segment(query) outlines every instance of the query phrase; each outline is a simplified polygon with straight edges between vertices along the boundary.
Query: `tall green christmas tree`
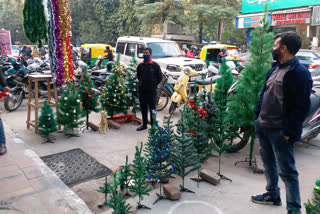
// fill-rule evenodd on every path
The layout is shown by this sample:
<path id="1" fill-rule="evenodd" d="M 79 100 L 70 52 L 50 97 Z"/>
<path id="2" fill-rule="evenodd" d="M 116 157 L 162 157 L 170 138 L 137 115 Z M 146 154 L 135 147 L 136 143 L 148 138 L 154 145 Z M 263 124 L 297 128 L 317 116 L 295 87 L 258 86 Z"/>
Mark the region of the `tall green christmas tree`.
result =
<path id="1" fill-rule="evenodd" d="M 211 129 L 210 129 L 212 133 L 211 144 L 214 150 L 219 153 L 219 170 L 217 174 L 222 178 L 229 179 L 221 174 L 221 155 L 227 150 L 231 148 L 233 143 L 230 139 L 230 122 L 226 121 L 227 111 L 227 94 L 229 89 L 233 82 L 233 77 L 230 68 L 226 65 L 226 61 L 223 57 L 223 62 L 221 68 L 220 67 L 221 78 L 217 79 L 214 96 L 214 100 L 216 106 L 214 115 L 210 119 L 210 123 Z"/>
<path id="2" fill-rule="evenodd" d="M 44 103 L 44 105 L 41 110 L 41 117 L 40 115 L 39 120 L 38 128 L 37 130 L 39 135 L 46 137 L 48 139 L 43 143 L 53 143 L 50 138 L 49 136 L 51 132 L 52 133 L 58 131 L 57 127 L 57 123 L 54 117 L 53 111 L 52 110 L 47 100 Z"/>
<path id="3" fill-rule="evenodd" d="M 98 205 L 99 208 L 101 208 L 105 205 L 107 205 L 108 198 L 108 194 L 112 193 L 111 192 L 111 185 L 112 184 L 108 183 L 107 175 L 105 178 L 105 182 L 103 186 L 101 187 L 99 187 L 99 189 L 97 191 L 103 194 L 104 194 L 104 201 L 103 203 Z"/>
<path id="4" fill-rule="evenodd" d="M 84 66 L 80 81 L 79 93 L 80 95 L 82 105 L 83 115 L 87 116 L 86 117 L 86 127 L 88 130 L 89 124 L 89 115 L 93 110 L 93 112 L 97 112 L 100 110 L 97 108 L 98 104 L 98 97 L 95 92 L 93 88 L 94 88 L 94 86 L 93 82 L 87 72 L 87 66 Z"/>
<path id="5" fill-rule="evenodd" d="M 100 103 L 101 101 L 102 106 L 107 112 L 108 115 L 112 117 L 116 114 L 121 113 L 127 113 L 127 96 L 125 92 L 124 83 L 122 75 L 122 72 L 120 64 L 120 56 L 118 53 L 117 58 L 117 59 L 112 69 L 112 75 L 111 75 L 107 78 L 106 83 L 105 89 L 104 89 L 100 98 Z"/>
<path id="6" fill-rule="evenodd" d="M 70 136 L 78 136 L 74 134 L 74 129 L 79 128 L 82 123 L 83 125 L 83 121 L 80 120 L 82 116 L 81 105 L 81 101 L 80 96 L 74 85 L 70 82 L 66 91 L 64 91 L 60 99 L 59 98 L 59 103 L 57 109 L 57 123 L 64 126 L 64 131 Z"/>
<path id="7" fill-rule="evenodd" d="M 113 175 L 113 182 L 111 185 L 111 193 L 110 200 L 107 201 L 107 205 L 111 208 L 113 209 L 113 214 L 128 214 L 132 213 L 130 205 L 126 203 L 125 199 L 123 198 L 122 194 L 117 191 L 119 185 L 119 181 L 117 179 L 117 172 L 114 172 Z"/>
<path id="8" fill-rule="evenodd" d="M 304 204 L 306 209 L 306 213 L 309 214 L 319 214 L 320 212 L 320 180 L 317 180 L 316 183 L 316 187 L 314 189 L 314 199 L 313 197 L 312 201 L 307 201 L 309 202 Z"/>
<path id="9" fill-rule="evenodd" d="M 206 113 L 206 111 L 200 106 L 201 100 L 197 93 L 197 87 L 194 87 L 194 98 L 188 102 L 188 106 L 186 106 L 185 118 L 187 122 L 188 132 L 191 133 L 192 141 L 197 152 L 200 163 L 201 163 L 209 158 L 211 154 L 211 150 L 209 146 L 209 139 L 206 132 L 208 124 L 207 123 L 205 119 Z M 199 174 L 199 170 L 201 169 L 198 169 L 198 178 L 190 178 L 193 180 L 198 182 L 198 186 L 201 180 Z"/>
<path id="10" fill-rule="evenodd" d="M 190 192 L 194 192 L 185 187 L 185 177 L 192 172 L 197 170 L 201 167 L 200 163 L 199 156 L 195 147 L 194 146 L 192 138 L 192 134 L 190 134 L 187 124 L 188 121 L 186 117 L 186 111 L 190 108 L 186 104 L 183 109 L 184 110 L 180 110 L 181 116 L 179 120 L 176 125 L 177 129 L 176 130 L 177 133 L 170 149 L 171 155 L 171 162 L 175 164 L 176 166 L 174 173 L 178 175 L 182 178 L 182 183 L 180 191 Z"/>
<path id="11" fill-rule="evenodd" d="M 170 158 L 170 153 L 169 149 L 170 147 L 168 141 L 168 132 L 163 128 L 159 126 L 156 120 L 156 112 L 153 112 L 154 123 L 151 129 L 149 129 L 149 136 L 148 141 L 144 150 L 145 152 L 145 161 L 147 165 L 148 180 L 152 180 L 156 182 L 160 182 L 160 194 L 158 194 L 158 199 L 154 203 L 164 198 L 162 194 L 162 185 L 161 180 L 171 177 L 172 171 L 174 171 L 175 165 L 171 167 Z"/>
<path id="12" fill-rule="evenodd" d="M 142 142 L 140 148 L 137 145 L 136 147 L 135 160 L 133 161 L 132 168 L 132 179 L 134 183 L 134 185 L 130 187 L 130 191 L 135 193 L 133 196 L 133 198 L 137 196 L 139 197 L 138 206 L 137 208 L 144 208 L 151 209 L 141 204 L 141 200 L 143 200 L 143 196 L 145 195 L 149 195 L 149 193 L 152 189 L 148 187 L 148 182 L 147 180 L 148 174 L 146 170 L 146 164 L 143 157 L 141 153 L 143 147 Z"/>
<path id="13" fill-rule="evenodd" d="M 131 60 L 128 68 L 127 69 L 125 87 L 126 87 L 127 99 L 127 103 L 128 107 L 132 107 L 131 113 L 136 114 L 136 112 L 140 110 L 139 97 L 139 93 L 138 89 L 139 87 L 139 83 L 137 78 L 137 74 L 136 70 L 137 66 L 137 60 L 136 60 L 134 52 L 132 52 L 132 60 Z"/>
<path id="14" fill-rule="evenodd" d="M 125 195 L 127 196 L 131 196 L 128 191 L 130 179 L 131 179 L 131 174 L 130 170 L 131 164 L 128 163 L 128 155 L 126 155 L 126 160 L 125 165 L 121 166 L 119 172 L 119 178 L 120 186 L 121 190 L 125 189 L 126 191 Z"/>
<path id="15" fill-rule="evenodd" d="M 258 100 L 258 93 L 262 90 L 264 81 L 267 73 L 271 66 L 271 52 L 273 45 L 273 33 L 269 31 L 269 24 L 267 18 L 269 16 L 266 11 L 261 21 L 261 26 L 257 26 L 251 33 L 252 40 L 249 45 L 249 53 L 250 51 L 249 64 L 244 69 L 239 77 L 239 83 L 235 90 L 235 94 L 231 96 L 230 100 L 227 105 L 228 107 L 228 121 L 232 124 L 234 132 L 234 137 L 238 137 L 238 129 L 245 130 L 243 139 L 248 141 L 250 138 L 250 156 L 248 160 L 250 166 L 252 165 L 254 142 L 255 137 L 254 118 L 254 109 Z M 236 144 L 233 148 L 237 148 Z"/>

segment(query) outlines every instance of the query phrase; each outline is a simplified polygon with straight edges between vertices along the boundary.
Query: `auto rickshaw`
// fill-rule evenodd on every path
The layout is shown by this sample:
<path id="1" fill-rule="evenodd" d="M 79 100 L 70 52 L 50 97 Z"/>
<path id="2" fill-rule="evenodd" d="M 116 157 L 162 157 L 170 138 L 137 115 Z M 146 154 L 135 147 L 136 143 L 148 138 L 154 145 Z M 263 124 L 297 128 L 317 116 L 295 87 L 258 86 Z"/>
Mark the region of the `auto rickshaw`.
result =
<path id="1" fill-rule="evenodd" d="M 107 55 L 106 51 L 106 47 L 108 46 L 112 52 L 112 55 L 114 52 L 112 46 L 104 44 L 85 44 L 81 46 L 80 54 L 82 62 L 83 61 L 90 67 L 94 67 L 97 61 L 99 56 L 103 56 Z M 102 67 L 105 67 L 107 63 L 110 60 L 104 59 L 103 60 Z"/>
<path id="2" fill-rule="evenodd" d="M 237 46 L 232 45 L 218 44 L 214 44 L 212 45 L 206 45 L 201 49 L 200 58 L 201 59 L 205 61 L 209 64 L 211 62 L 217 63 L 218 62 L 217 57 L 223 47 L 227 48 L 227 52 L 229 56 L 230 54 L 229 52 L 233 50 L 238 50 Z"/>

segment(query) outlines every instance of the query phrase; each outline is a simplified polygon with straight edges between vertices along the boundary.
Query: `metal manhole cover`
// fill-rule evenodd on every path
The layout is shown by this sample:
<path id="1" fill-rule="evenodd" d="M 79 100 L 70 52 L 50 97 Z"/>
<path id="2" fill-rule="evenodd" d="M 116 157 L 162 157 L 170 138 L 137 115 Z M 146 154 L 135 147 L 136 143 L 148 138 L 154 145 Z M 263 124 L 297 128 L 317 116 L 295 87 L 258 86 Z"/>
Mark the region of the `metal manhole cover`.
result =
<path id="1" fill-rule="evenodd" d="M 78 148 L 79 149 L 74 149 L 67 151 L 46 156 L 40 157 L 52 171 L 53 170 L 66 185 L 70 187 L 89 180 L 96 179 L 109 175 L 112 171 L 108 168 L 100 163 L 90 155 L 86 153 L 82 150 Z"/>

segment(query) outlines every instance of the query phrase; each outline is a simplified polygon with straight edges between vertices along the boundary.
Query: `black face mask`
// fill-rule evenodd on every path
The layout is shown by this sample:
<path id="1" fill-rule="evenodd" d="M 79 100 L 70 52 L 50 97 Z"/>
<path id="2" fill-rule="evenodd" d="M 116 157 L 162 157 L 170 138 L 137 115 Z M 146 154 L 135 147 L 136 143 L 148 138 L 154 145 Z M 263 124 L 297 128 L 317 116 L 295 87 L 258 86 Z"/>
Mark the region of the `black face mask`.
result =
<path id="1" fill-rule="evenodd" d="M 278 61 L 279 57 L 281 56 L 279 48 L 279 49 L 276 50 L 272 49 L 271 54 L 272 52 L 272 56 L 275 61 Z"/>

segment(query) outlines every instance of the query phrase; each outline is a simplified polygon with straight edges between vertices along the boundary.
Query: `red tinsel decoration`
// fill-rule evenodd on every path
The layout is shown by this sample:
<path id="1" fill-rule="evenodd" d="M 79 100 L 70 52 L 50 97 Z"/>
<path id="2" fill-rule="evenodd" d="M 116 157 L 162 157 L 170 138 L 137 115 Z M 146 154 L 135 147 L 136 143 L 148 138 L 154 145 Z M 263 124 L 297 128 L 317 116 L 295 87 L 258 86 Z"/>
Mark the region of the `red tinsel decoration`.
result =
<path id="1" fill-rule="evenodd" d="M 201 119 L 205 117 L 207 112 L 205 112 L 207 111 L 202 108 L 199 108 L 198 110 L 200 114 L 200 117 Z"/>
<path id="2" fill-rule="evenodd" d="M 7 96 L 9 96 L 11 95 L 7 92 L 0 91 L 0 99 L 2 99 Z"/>
<path id="3" fill-rule="evenodd" d="M 188 132 L 189 133 L 193 134 L 193 135 L 197 136 L 197 135 L 194 131 L 189 129 Z"/>
<path id="4" fill-rule="evenodd" d="M 189 100 L 188 105 L 193 109 L 196 111 L 197 109 L 196 105 L 194 104 L 194 100 Z"/>

